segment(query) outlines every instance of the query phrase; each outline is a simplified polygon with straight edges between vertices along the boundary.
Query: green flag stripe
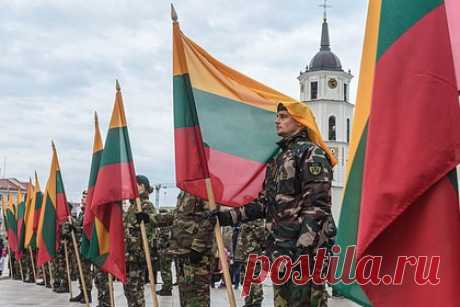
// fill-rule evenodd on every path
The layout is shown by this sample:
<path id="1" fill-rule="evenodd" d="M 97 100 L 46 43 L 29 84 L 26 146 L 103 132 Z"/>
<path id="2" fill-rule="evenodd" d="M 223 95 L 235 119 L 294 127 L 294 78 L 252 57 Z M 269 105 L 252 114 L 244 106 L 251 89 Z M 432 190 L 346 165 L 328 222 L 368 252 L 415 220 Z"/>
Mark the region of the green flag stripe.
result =
<path id="1" fill-rule="evenodd" d="M 56 181 L 57 179 L 56 186 L 56 193 L 65 193 L 64 188 L 64 186 L 61 173 L 58 169 L 56 176 Z"/>
<path id="2" fill-rule="evenodd" d="M 380 21 L 379 36 L 377 54 L 377 60 L 381 57 L 386 50 L 404 33 L 419 20 L 428 13 L 443 3 L 443 0 L 382 0 L 382 4 Z"/>
<path id="3" fill-rule="evenodd" d="M 16 219 L 12 210 L 8 209 L 6 211 L 6 218 L 7 228 L 8 230 L 12 230 L 16 235 L 17 233 L 17 223 Z"/>
<path id="4" fill-rule="evenodd" d="M 204 142 L 211 148 L 245 159 L 266 163 L 273 155 L 277 150 L 276 142 L 280 140 L 276 133 L 274 121 L 275 117 L 275 113 L 194 88 L 193 91 L 200 128 Z M 175 128 L 183 128 L 193 126 L 193 121 L 187 119 L 193 115 L 188 116 L 186 112 L 194 112 L 189 109 L 181 109 L 181 107 L 187 108 L 188 105 L 186 101 L 180 101 L 176 99 L 187 97 L 183 94 L 175 93 L 175 98 L 174 105 L 175 111 Z M 174 79 L 175 84 L 185 82 L 182 76 L 176 76 Z M 174 92 L 186 90 L 183 87 L 174 85 Z M 215 116 L 219 114 L 222 116 Z"/>
<path id="5" fill-rule="evenodd" d="M 198 121 L 194 104 L 193 94 L 190 79 L 188 74 L 173 76 L 173 86 L 174 116 L 174 122 L 175 128 L 188 128 L 198 126 Z"/>
<path id="6" fill-rule="evenodd" d="M 363 174 L 368 128 L 367 122 L 364 129 L 353 160 L 347 184 L 344 191 L 344 194 L 339 222 L 337 243 L 341 248 L 341 252 L 338 265 L 337 275 L 341 276 L 345 258 L 346 247 L 356 245 L 357 239 L 360 210 Z M 340 283 L 334 286 L 343 295 L 364 306 L 369 306 L 371 305 L 366 295 L 359 285 L 355 284 L 349 285 L 345 285 Z M 354 272 L 355 263 L 353 261 L 352 272 Z"/>
<path id="7" fill-rule="evenodd" d="M 100 166 L 103 150 L 100 150 L 94 153 L 93 153 L 91 165 L 90 177 L 88 187 L 94 187 L 96 183 L 97 176 Z"/>
<path id="8" fill-rule="evenodd" d="M 56 212 L 51 200 L 48 194 L 46 198 L 45 208 L 43 208 L 44 212 L 44 217 L 42 233 L 43 242 L 45 243 L 48 254 L 53 258 L 56 254 L 55 248 L 56 232 Z"/>
<path id="9" fill-rule="evenodd" d="M 123 127 L 121 128 L 111 128 L 108 133 L 105 144 L 104 153 L 101 160 L 100 167 L 108 165 L 121 163 L 126 162 L 130 162 L 133 160 L 132 157 L 131 149 L 127 127 Z"/>

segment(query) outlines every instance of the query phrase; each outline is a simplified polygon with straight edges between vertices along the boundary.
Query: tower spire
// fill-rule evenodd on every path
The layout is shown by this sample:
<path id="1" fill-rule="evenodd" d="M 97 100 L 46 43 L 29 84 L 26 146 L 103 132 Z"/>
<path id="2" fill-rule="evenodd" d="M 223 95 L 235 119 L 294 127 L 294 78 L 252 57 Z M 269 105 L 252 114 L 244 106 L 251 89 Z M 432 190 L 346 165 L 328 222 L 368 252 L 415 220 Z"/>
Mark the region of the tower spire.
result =
<path id="1" fill-rule="evenodd" d="M 323 20 L 321 38 L 321 45 L 320 50 L 323 51 L 330 51 L 330 46 L 329 33 L 327 19 L 327 8 L 331 7 L 331 6 L 327 4 L 327 0 L 324 0 L 323 4 L 318 5 L 324 9 L 323 14 Z"/>

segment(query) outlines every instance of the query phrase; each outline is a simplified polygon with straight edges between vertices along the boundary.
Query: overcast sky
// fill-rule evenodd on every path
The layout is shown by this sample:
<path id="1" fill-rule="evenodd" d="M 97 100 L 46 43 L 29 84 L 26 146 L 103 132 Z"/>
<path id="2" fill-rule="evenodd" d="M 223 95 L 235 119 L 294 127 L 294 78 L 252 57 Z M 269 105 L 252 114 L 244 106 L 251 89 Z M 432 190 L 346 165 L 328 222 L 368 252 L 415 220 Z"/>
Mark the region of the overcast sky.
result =
<path id="1" fill-rule="evenodd" d="M 50 141 L 55 140 L 68 200 L 77 201 L 88 182 L 93 134 L 93 112 L 98 111 L 104 139 L 113 105 L 115 79 L 119 79 L 124 99 L 132 148 L 137 172 L 146 174 L 153 183 L 174 183 L 173 119 L 172 112 L 172 32 L 169 1 L 158 0 L 102 1 L 11 0 L 0 2 L 0 164 L 3 176 L 3 160 L 6 156 L 6 176 L 26 180 L 36 169 L 43 189 L 48 175 L 51 155 Z M 299 98 L 299 86 L 296 78 L 319 49 L 322 15 L 321 0 L 253 0 L 216 0 L 210 1 L 180 0 L 174 2 L 183 32 L 222 62 L 294 98 Z M 345 1 L 331 0 L 328 15 L 332 50 L 340 57 L 344 69 L 351 69 L 353 76 L 351 98 L 355 98 L 364 29 L 367 1 L 361 0 Z M 174 204 L 176 190 L 170 189 L 160 199 L 165 203 Z"/>

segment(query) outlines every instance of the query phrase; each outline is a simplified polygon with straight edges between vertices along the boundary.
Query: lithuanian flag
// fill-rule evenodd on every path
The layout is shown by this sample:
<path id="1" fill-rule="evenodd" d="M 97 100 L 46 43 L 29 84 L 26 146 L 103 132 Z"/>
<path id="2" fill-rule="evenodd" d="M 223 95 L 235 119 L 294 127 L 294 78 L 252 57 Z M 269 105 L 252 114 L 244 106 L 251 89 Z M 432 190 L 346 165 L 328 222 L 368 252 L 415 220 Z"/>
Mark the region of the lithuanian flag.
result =
<path id="1" fill-rule="evenodd" d="M 27 220 L 26 222 L 27 213 L 30 207 L 31 198 L 32 192 L 32 184 L 30 178 L 27 188 L 27 192 L 25 197 L 19 203 L 17 216 L 18 238 L 18 244 L 17 257 L 18 259 L 22 257 L 24 251 L 25 235 L 26 226 Z"/>
<path id="2" fill-rule="evenodd" d="M 37 243 L 38 247 L 37 262 L 37 267 L 41 266 L 56 256 L 56 252 L 60 245 L 61 225 L 67 220 L 70 213 L 70 209 L 66 197 L 55 145 L 53 142 L 52 147 L 53 152 L 50 172 L 43 198 L 37 233 Z"/>
<path id="3" fill-rule="evenodd" d="M 102 156 L 103 147 L 97 114 L 95 112 L 95 128 L 93 146 L 93 150 L 87 194 L 85 208 L 83 223 L 83 235 L 80 249 L 83 256 L 88 259 L 100 256 L 99 255 L 99 249 L 97 237 L 97 233 L 94 230 L 95 215 L 91 208 L 91 204 L 93 199 L 94 190 Z M 94 238 L 93 246 L 94 250 L 90 250 L 91 244 L 91 240 Z"/>
<path id="4" fill-rule="evenodd" d="M 124 228 L 122 220 L 122 214 L 121 201 L 129 199 L 134 199 L 138 197 L 138 193 L 135 172 L 122 97 L 119 85 L 117 80 L 116 87 L 116 97 L 109 129 L 103 150 L 96 182 L 94 189 L 91 207 L 96 217 L 95 227 L 97 236 L 97 240 L 93 240 L 97 245 L 99 251 L 97 256 L 90 259 L 102 268 L 102 270 L 113 275 L 123 282 L 126 282 L 126 275 L 124 241 Z"/>
<path id="5" fill-rule="evenodd" d="M 457 306 L 458 283 L 457 278 L 460 271 L 460 247 L 458 240 L 460 225 L 458 186 L 455 168 L 460 162 L 460 111 L 451 40 L 444 1 L 436 0 L 370 0 L 369 6 L 353 130 L 348 161 L 347 178 L 339 226 L 338 243 L 344 251 L 347 246 L 356 245 L 358 261 L 368 255 L 384 257 L 379 276 L 393 276 L 398 256 L 440 256 L 439 285 L 417 285 L 414 279 L 415 266 L 407 265 L 402 285 L 367 284 L 360 287 L 355 283 L 349 286 L 340 283 L 335 288 L 346 296 L 364 305 L 381 306 Z M 342 254 L 340 266 L 344 261 Z"/>
<path id="6" fill-rule="evenodd" d="M 24 246 L 27 248 L 30 246 L 34 249 L 36 249 L 36 232 L 38 227 L 38 223 L 40 215 L 40 210 L 43 199 L 43 196 L 40 187 L 38 177 L 35 171 L 35 183 L 33 187 L 32 197 L 31 199 L 30 206 L 26 214 L 25 240 Z"/>
<path id="7" fill-rule="evenodd" d="M 6 205 L 6 199 L 4 196 L 5 201 L 4 203 L 5 227 L 8 238 L 8 244 L 10 249 L 12 253 L 16 253 L 18 245 L 17 230 L 16 210 L 14 202 L 14 194 L 10 192 L 8 198 L 8 205 Z"/>
<path id="8" fill-rule="evenodd" d="M 176 19 L 173 24 L 173 79 L 176 179 L 178 187 L 203 199 L 207 199 L 204 179 L 211 178 L 217 203 L 231 206 L 239 206 L 247 203 L 256 197 L 260 190 L 264 179 L 266 164 L 278 150 L 277 141 L 279 141 L 274 124 L 275 114 L 278 103 L 285 104 L 290 114 L 308 128 L 310 140 L 322 147 L 329 155 L 331 161 L 334 165 L 336 160 L 323 141 L 313 115 L 307 106 L 236 71 L 218 61 L 182 33 L 176 16 L 172 16 Z"/>

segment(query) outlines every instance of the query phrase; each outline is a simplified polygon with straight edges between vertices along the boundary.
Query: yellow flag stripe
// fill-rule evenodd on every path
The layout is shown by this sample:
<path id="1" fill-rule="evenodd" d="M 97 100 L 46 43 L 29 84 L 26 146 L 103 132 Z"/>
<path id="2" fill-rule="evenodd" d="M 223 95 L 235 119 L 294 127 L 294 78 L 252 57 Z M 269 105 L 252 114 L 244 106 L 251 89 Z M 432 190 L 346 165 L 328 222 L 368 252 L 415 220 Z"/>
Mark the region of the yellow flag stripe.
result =
<path id="1" fill-rule="evenodd" d="M 348 181 L 349 174 L 352 167 L 358 145 L 359 144 L 368 120 L 372 103 L 373 84 L 376 61 L 380 18 L 381 0 L 371 0 L 369 3 L 368 13 L 361 64 L 355 113 L 353 123 L 351 139 L 346 174 L 346 181 Z"/>

